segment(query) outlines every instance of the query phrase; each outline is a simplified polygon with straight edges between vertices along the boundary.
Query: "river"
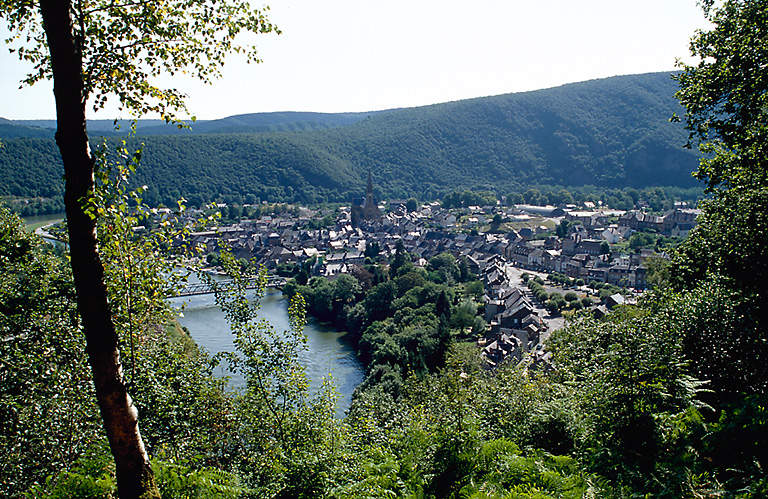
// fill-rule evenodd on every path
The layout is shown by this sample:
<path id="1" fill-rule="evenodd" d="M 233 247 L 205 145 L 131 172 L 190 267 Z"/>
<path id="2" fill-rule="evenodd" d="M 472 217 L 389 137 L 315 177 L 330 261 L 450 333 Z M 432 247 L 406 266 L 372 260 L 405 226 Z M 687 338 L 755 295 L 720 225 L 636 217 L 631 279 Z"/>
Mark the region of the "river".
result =
<path id="1" fill-rule="evenodd" d="M 318 388 L 323 378 L 331 374 L 339 394 L 336 415 L 342 417 L 351 404 L 351 394 L 364 377 L 364 370 L 351 345 L 344 341 L 343 334 L 319 323 L 310 318 L 304 332 L 308 337 L 307 347 L 299 360 L 305 368 L 313 391 Z M 193 340 L 212 354 L 224 351 L 233 351 L 232 335 L 223 313 L 216 304 L 213 295 L 200 295 L 173 299 L 172 303 L 179 307 L 183 301 L 187 303 L 179 322 L 188 329 Z M 283 331 L 288 329 L 287 301 L 278 290 L 268 289 L 261 301 L 260 316 L 269 320 L 277 331 Z M 234 386 L 243 385 L 243 378 L 232 376 L 231 382 Z M 230 374 L 221 369 L 220 375 Z"/>
<path id="2" fill-rule="evenodd" d="M 318 323 L 310 317 L 304 332 L 308 337 L 307 347 L 299 360 L 305 368 L 310 382 L 311 390 L 316 390 L 325 376 L 331 375 L 339 395 L 337 406 L 337 416 L 342 417 L 351 404 L 351 397 L 354 390 L 364 377 L 364 370 L 353 349 L 343 338 L 343 333 Z M 179 322 L 189 330 L 193 340 L 212 354 L 234 350 L 231 332 L 222 312 L 216 304 L 213 295 L 200 295 L 191 297 L 171 299 L 172 304 L 179 308 L 183 302 L 187 303 Z M 261 302 L 260 316 L 270 321 L 277 331 L 283 331 L 288 329 L 287 301 L 278 290 L 268 289 Z M 34 228 L 63 219 L 63 214 L 24 217 L 25 224 Z M 244 380 L 238 376 L 232 376 L 230 381 L 233 386 L 241 386 Z M 222 376 L 231 374 L 221 368 L 219 372 Z M 54 244 L 61 244 L 56 240 L 48 240 Z"/>

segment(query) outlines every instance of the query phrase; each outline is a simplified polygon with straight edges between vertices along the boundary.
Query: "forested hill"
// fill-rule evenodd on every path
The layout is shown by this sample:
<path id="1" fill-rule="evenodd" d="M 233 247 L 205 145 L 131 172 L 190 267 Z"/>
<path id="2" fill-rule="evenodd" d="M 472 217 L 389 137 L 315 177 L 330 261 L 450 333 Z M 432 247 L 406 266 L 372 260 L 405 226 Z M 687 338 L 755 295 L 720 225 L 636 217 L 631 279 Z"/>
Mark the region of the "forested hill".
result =
<path id="1" fill-rule="evenodd" d="M 369 168 L 380 195 L 430 197 L 458 187 L 489 187 L 504 191 L 527 185 L 597 185 L 610 187 L 663 185 L 694 186 L 690 172 L 695 169 L 698 156 L 682 147 L 687 137 L 683 127 L 667 120 L 680 109 L 674 97 L 677 85 L 667 72 L 593 80 L 550 89 L 465 100 L 422 107 L 351 116 L 346 126 L 298 132 L 191 134 L 140 137 L 146 143 L 143 164 L 136 182 L 150 184 L 150 196 L 166 201 L 180 194 L 195 202 L 216 198 L 235 201 L 259 199 L 308 201 L 344 199 L 359 195 Z M 51 140 L 26 138 L 4 139 L 5 147 L 0 152 L 0 195 L 31 196 L 60 184 L 61 172 Z M 241 131 L 237 124 L 243 117 L 227 118 L 231 131 Z"/>
<path id="2" fill-rule="evenodd" d="M 36 126 L 26 126 L 28 125 L 1 118 L 0 119 L 0 137 L 5 138 L 28 137 L 51 137 L 54 131 Z"/>
<path id="3" fill-rule="evenodd" d="M 350 125 L 373 115 L 388 111 L 373 111 L 371 112 L 348 113 L 284 112 L 271 112 L 236 115 L 214 120 L 200 120 L 188 123 L 188 127 L 180 128 L 173 124 L 168 124 L 161 120 L 141 120 L 137 123 L 136 132 L 138 136 L 155 135 L 190 135 L 214 133 L 218 134 L 235 133 L 255 133 L 285 131 L 301 131 L 322 129 Z M 0 131 L 0 136 L 28 137 L 53 136 L 56 126 L 56 120 L 7 120 L 0 118 L 0 124 L 8 127 L 6 132 Z M 88 120 L 89 133 L 110 136 L 127 136 L 131 122 L 127 120 Z M 12 131 L 11 126 L 20 127 Z"/>

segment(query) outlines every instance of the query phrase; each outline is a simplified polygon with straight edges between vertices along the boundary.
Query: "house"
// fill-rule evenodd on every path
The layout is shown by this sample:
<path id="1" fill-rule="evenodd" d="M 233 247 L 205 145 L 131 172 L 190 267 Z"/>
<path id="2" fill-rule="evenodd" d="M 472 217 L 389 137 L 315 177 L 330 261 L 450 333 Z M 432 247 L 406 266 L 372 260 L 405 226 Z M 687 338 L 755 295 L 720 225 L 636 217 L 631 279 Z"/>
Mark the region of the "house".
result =
<path id="1" fill-rule="evenodd" d="M 535 310 L 529 301 L 525 300 L 519 300 L 515 306 L 504 310 L 498 317 L 498 322 L 501 328 L 516 329 L 523 327 L 523 319 L 530 315 L 535 314 Z"/>
<path id="2" fill-rule="evenodd" d="M 348 266 L 344 263 L 330 263 L 325 266 L 324 276 L 329 277 L 333 277 L 348 272 Z"/>
<path id="3" fill-rule="evenodd" d="M 695 209 L 685 209 L 677 208 L 666 213 L 663 218 L 662 229 L 665 234 L 680 236 L 686 236 L 691 229 L 695 227 L 697 218 L 701 213 L 701 210 Z"/>
<path id="4" fill-rule="evenodd" d="M 636 211 L 629 211 L 620 217 L 619 224 L 629 227 L 635 230 L 654 230 L 658 232 L 663 232 L 664 222 L 663 217 L 653 215 L 641 212 L 634 210 Z"/>
<path id="5" fill-rule="evenodd" d="M 566 219 L 574 223 L 579 223 L 585 227 L 589 227 L 596 224 L 599 217 L 600 217 L 600 213 L 595 211 L 571 211 L 566 214 Z"/>
<path id="6" fill-rule="evenodd" d="M 609 310 L 613 308 L 618 305 L 622 305 L 626 304 L 626 299 L 621 294 L 617 293 L 606 298 L 606 305 Z"/>
<path id="7" fill-rule="evenodd" d="M 359 265 L 364 263 L 365 258 L 363 253 L 357 249 L 353 249 L 348 251 L 347 252 L 344 259 L 345 263 L 350 264 L 355 264 Z"/>
<path id="8" fill-rule="evenodd" d="M 603 229 L 600 235 L 601 239 L 608 242 L 610 244 L 616 244 L 624 238 L 618 228 L 612 227 L 608 227 L 610 228 Z"/>
<path id="9" fill-rule="evenodd" d="M 630 265 L 622 264 L 611 265 L 608 271 L 606 282 L 619 286 L 628 287 L 635 287 L 635 276 L 632 268 Z"/>

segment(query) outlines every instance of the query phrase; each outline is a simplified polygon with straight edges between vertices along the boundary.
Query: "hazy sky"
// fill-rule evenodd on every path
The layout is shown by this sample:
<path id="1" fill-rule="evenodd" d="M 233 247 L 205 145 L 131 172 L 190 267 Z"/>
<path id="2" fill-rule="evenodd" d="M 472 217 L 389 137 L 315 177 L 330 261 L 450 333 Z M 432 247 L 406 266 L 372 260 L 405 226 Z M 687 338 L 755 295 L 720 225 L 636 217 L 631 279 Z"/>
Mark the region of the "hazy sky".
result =
<path id="1" fill-rule="evenodd" d="M 695 29 L 704 27 L 704 19 L 694 0 L 477 0 L 473 1 L 431 0 L 274 0 L 270 2 L 272 20 L 283 30 L 283 34 L 256 37 L 263 63 L 249 66 L 234 58 L 225 66 L 223 78 L 210 87 L 179 78 L 172 82 L 187 93 L 190 110 L 201 119 L 213 119 L 235 114 L 284 110 L 333 112 L 408 107 L 473 97 L 544 88 L 570 82 L 617 75 L 672 70 L 676 58 L 688 55 L 688 40 Z M 0 53 L 0 117 L 12 119 L 55 118 L 51 84 L 43 83 L 19 91 L 19 82 L 27 68 L 4 49 Z M 92 117 L 109 119 L 129 117 L 111 108 Z"/>

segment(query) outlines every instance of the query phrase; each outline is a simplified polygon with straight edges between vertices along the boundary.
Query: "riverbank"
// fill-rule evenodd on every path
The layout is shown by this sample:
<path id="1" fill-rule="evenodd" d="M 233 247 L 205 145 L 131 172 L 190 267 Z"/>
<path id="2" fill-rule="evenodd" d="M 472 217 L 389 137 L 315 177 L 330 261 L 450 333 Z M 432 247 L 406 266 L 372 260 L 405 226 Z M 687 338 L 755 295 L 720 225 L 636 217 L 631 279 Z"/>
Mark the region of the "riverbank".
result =
<path id="1" fill-rule="evenodd" d="M 29 230 L 35 232 L 39 229 L 52 225 L 61 221 L 65 218 L 65 213 L 58 213 L 56 214 L 22 217 L 22 219 Z"/>

